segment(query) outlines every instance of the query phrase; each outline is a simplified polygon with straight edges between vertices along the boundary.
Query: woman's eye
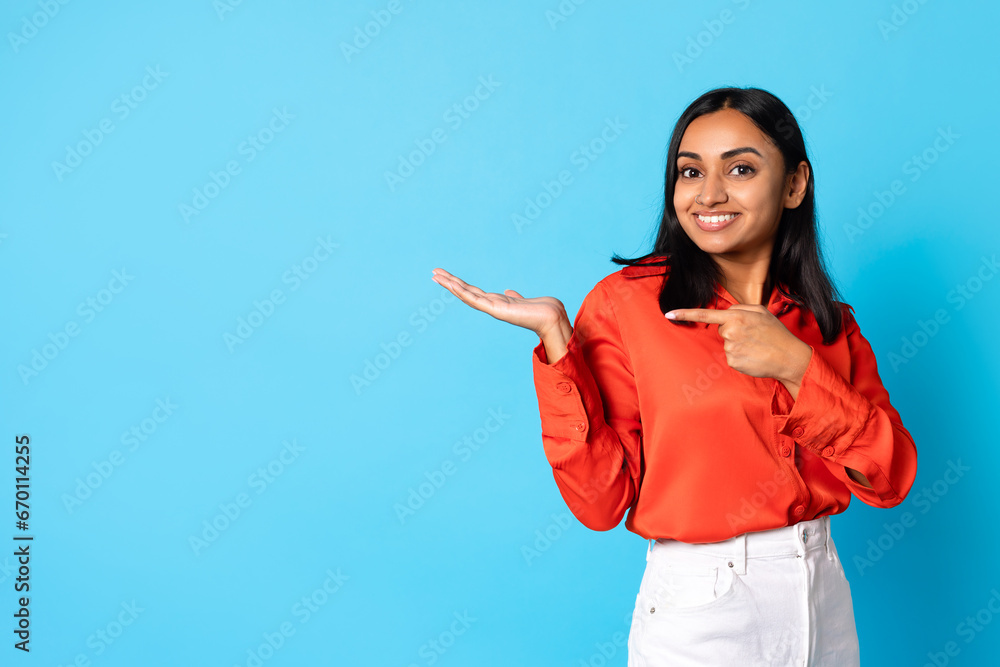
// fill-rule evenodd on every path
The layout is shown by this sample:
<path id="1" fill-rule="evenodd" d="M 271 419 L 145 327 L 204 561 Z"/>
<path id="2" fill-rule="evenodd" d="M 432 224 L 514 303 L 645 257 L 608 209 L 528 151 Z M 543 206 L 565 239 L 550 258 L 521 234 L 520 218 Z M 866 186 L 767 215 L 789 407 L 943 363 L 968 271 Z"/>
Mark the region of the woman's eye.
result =
<path id="1" fill-rule="evenodd" d="M 746 164 L 740 164 L 735 166 L 734 166 L 731 172 L 738 172 L 734 175 L 741 176 L 747 176 L 756 172 L 756 169 L 750 165 Z M 679 176 L 683 178 L 691 178 L 696 177 L 701 174 L 695 167 L 686 167 L 679 170 Z"/>

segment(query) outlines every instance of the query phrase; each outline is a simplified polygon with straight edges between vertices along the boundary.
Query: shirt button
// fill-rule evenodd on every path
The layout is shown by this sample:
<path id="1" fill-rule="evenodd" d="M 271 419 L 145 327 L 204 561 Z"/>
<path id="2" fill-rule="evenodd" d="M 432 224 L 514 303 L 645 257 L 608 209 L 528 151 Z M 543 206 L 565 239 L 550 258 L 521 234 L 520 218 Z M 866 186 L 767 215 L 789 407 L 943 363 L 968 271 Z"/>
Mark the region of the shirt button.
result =
<path id="1" fill-rule="evenodd" d="M 832 456 L 834 453 L 834 447 L 830 446 L 826 446 L 822 451 L 822 455 L 828 457 Z"/>
<path id="2" fill-rule="evenodd" d="M 581 432 L 585 430 L 586 426 L 583 422 L 577 422 L 574 427 L 576 430 Z"/>
<path id="3" fill-rule="evenodd" d="M 567 382 L 559 382 L 556 386 L 558 390 L 564 393 L 571 393 L 571 385 Z"/>
<path id="4" fill-rule="evenodd" d="M 795 427 L 792 432 L 793 437 L 800 437 L 803 435 L 804 431 L 801 427 Z"/>
<path id="5" fill-rule="evenodd" d="M 799 505 L 795 507 L 793 511 L 796 516 L 800 516 L 804 514 L 805 508 L 803 505 Z"/>
<path id="6" fill-rule="evenodd" d="M 787 457 L 791 453 L 791 449 L 786 445 L 782 445 L 780 449 L 780 453 L 782 457 Z"/>

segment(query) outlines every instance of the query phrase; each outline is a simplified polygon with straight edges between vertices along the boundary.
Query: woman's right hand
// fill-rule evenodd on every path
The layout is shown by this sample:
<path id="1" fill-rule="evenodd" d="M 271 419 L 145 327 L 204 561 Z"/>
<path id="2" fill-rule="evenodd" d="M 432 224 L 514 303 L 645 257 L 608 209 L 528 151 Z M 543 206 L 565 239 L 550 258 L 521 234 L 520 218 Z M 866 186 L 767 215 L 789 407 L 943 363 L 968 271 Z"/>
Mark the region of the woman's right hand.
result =
<path id="1" fill-rule="evenodd" d="M 546 345 L 547 353 L 550 346 L 555 349 L 564 348 L 572 332 L 572 327 L 562 302 L 553 297 L 545 297 L 525 298 L 515 291 L 510 289 L 505 290 L 503 294 L 486 292 L 465 282 L 441 268 L 434 268 L 432 278 L 469 306 L 486 313 L 497 319 L 534 331 Z"/>

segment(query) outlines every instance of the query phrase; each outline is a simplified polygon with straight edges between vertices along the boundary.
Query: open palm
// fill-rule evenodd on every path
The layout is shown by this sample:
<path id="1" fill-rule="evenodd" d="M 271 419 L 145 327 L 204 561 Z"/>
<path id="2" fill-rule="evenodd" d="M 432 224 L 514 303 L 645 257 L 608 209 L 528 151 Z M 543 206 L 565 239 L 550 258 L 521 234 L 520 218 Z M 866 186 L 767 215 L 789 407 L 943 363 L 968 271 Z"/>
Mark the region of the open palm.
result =
<path id="1" fill-rule="evenodd" d="M 531 330 L 543 337 L 558 326 L 567 339 L 570 335 L 571 327 L 563 303 L 556 298 L 547 296 L 531 298 L 526 298 L 515 291 L 507 288 L 503 294 L 486 292 L 479 288 L 469 284 L 441 268 L 434 268 L 432 278 L 469 306 L 486 313 L 497 319 Z"/>

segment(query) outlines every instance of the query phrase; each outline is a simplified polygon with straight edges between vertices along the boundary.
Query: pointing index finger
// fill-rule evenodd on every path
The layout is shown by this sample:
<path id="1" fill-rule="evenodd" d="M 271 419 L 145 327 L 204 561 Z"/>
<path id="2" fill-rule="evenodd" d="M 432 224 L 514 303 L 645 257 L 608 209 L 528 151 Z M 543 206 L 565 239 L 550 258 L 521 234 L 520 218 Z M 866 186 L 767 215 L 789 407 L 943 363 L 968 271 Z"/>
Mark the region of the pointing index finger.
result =
<path id="1" fill-rule="evenodd" d="M 722 324 L 729 320 L 734 315 L 726 310 L 722 310 L 699 308 L 693 309 L 677 309 L 669 311 L 665 314 L 665 318 L 681 321 L 689 321 Z"/>

